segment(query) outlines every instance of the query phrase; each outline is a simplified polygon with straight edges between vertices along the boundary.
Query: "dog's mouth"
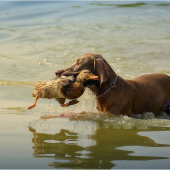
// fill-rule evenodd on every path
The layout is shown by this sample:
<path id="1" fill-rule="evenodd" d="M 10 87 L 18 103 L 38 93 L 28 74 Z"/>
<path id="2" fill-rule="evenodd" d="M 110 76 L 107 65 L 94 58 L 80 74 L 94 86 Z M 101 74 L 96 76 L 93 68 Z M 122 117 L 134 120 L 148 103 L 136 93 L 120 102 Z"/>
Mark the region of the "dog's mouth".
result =
<path id="1" fill-rule="evenodd" d="M 63 76 L 69 77 L 72 76 L 73 77 L 72 81 L 75 82 L 79 73 L 77 72 L 71 72 L 65 71 L 67 72 L 63 72 L 59 70 L 55 72 L 56 76 L 56 78 L 59 78 Z"/>
<path id="2" fill-rule="evenodd" d="M 70 76 L 74 76 L 76 78 L 79 73 L 80 72 L 73 72 L 65 71 L 65 72 L 61 70 L 59 70 L 55 72 L 57 78 L 61 77 L 62 76 L 66 76 L 66 77 Z"/>
<path id="3" fill-rule="evenodd" d="M 59 70 L 55 72 L 57 78 L 61 77 L 62 76 L 66 76 L 66 77 L 70 76 L 74 76 L 74 80 L 76 80 L 78 75 L 80 72 L 73 72 L 67 71 Z M 98 80 L 94 80 L 90 79 L 86 81 L 83 83 L 84 88 L 85 87 L 87 87 L 91 85 L 99 85 L 99 81 Z"/>

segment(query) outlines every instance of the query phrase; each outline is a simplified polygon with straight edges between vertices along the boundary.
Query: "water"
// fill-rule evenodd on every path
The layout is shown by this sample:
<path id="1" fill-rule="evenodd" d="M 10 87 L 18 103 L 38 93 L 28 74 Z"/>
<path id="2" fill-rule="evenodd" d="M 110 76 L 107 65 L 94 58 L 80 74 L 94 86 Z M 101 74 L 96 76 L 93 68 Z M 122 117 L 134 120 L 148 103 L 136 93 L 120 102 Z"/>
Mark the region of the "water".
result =
<path id="1" fill-rule="evenodd" d="M 122 168 L 170 168 L 169 164 L 170 121 L 168 115 L 150 119 L 139 119 L 122 116 L 117 117 L 103 113 L 98 113 L 95 107 L 95 98 L 90 91 L 86 90 L 85 94 L 81 96 L 77 105 L 66 108 L 61 108 L 55 100 L 39 99 L 36 107 L 28 112 L 27 107 L 32 104 L 34 100 L 31 96 L 35 82 L 45 80 L 49 80 L 55 77 L 54 70 L 69 66 L 75 58 L 85 53 L 94 52 L 102 54 L 119 76 L 128 79 L 132 79 L 141 75 L 156 72 L 170 74 L 170 53 L 169 49 L 170 43 L 170 6 L 169 2 L 110 2 L 97 1 L 79 2 L 24 2 L 20 1 L 14 2 L 4 2 L 0 1 L 0 102 L 0 128 L 1 142 L 0 149 L 2 154 L 0 162 L 0 168 L 66 168 L 70 169 L 79 168 L 109 168 L 113 168 L 117 169 Z M 59 117 L 62 114 L 71 112 L 74 114 L 69 118 Z"/>

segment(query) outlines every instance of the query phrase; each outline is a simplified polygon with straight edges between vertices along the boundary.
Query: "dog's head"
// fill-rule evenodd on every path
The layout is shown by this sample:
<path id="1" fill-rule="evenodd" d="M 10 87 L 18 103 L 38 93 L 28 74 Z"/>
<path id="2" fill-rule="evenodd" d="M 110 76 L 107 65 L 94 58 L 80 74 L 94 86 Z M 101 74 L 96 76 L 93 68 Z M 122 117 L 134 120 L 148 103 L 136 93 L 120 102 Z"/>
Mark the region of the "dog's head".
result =
<path id="1" fill-rule="evenodd" d="M 58 69 L 55 73 L 57 77 L 64 76 L 74 75 L 75 77 L 83 70 L 87 70 L 91 71 L 91 72 L 99 77 L 100 87 L 102 84 L 102 83 L 106 82 L 109 76 L 109 67 L 110 67 L 103 57 L 99 54 L 93 53 L 88 53 L 81 56 L 74 60 L 73 64 L 70 66 L 66 68 L 59 70 Z"/>

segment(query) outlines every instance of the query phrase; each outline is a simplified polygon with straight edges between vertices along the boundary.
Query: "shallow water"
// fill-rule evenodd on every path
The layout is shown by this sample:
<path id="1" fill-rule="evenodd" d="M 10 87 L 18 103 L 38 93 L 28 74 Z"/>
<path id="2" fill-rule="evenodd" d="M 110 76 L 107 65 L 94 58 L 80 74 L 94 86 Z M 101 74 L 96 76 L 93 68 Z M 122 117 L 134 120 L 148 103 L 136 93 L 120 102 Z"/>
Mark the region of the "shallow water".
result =
<path id="1" fill-rule="evenodd" d="M 61 108 L 55 100 L 39 99 L 36 107 L 28 112 L 27 107 L 32 104 L 34 100 L 31 96 L 35 82 L 42 80 L 49 80 L 55 77 L 55 70 L 66 67 L 72 63 L 75 58 L 85 53 L 94 52 L 102 54 L 119 76 L 126 78 L 131 79 L 144 74 L 156 72 L 170 74 L 170 53 L 169 49 L 170 43 L 170 6 L 169 2 L 128 2 L 124 3 L 108 2 L 25 2 L 4 2 L 0 1 L 0 8 L 0 105 L 0 128 L 1 142 L 0 149 L 2 154 L 0 162 L 0 168 L 66 168 L 70 169 L 79 168 L 100 168 L 107 169 L 132 168 L 139 169 L 152 168 L 156 169 L 169 168 L 170 150 L 170 121 L 168 115 L 150 119 L 146 116 L 141 117 L 144 119 L 131 118 L 124 116 L 115 116 L 97 112 L 95 108 L 95 98 L 87 88 L 84 95 L 79 98 L 79 103 L 74 106 L 66 108 Z M 70 118 L 58 116 L 72 112 Z"/>

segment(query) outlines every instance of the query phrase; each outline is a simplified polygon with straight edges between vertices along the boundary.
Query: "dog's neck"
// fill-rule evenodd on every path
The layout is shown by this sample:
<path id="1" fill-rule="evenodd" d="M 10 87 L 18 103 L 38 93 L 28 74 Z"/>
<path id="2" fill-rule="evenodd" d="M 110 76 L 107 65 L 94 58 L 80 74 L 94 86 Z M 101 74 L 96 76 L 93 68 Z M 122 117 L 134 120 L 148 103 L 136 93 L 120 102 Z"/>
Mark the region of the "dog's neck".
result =
<path id="1" fill-rule="evenodd" d="M 118 75 L 116 75 L 115 79 L 114 79 L 114 81 L 112 81 L 111 83 L 109 82 L 110 84 L 109 84 L 109 87 L 106 87 L 108 89 L 104 90 L 103 94 L 102 91 L 103 91 L 101 87 L 101 90 L 100 91 L 101 94 L 100 95 L 96 95 L 97 98 L 103 97 L 104 95 L 106 95 L 107 93 L 109 93 L 110 90 L 116 87 L 116 83 L 118 78 Z M 104 87 L 103 89 L 105 89 Z M 108 86 L 108 85 L 107 86 Z"/>
<path id="2" fill-rule="evenodd" d="M 99 83 L 96 83 L 91 86 L 90 87 L 91 90 L 95 95 L 98 99 L 103 99 L 101 98 L 105 97 L 106 94 L 110 92 L 109 91 L 117 86 L 118 75 L 112 70 L 110 70 L 110 72 L 112 76 L 109 76 L 107 80 L 107 81 L 102 83 L 101 88 Z"/>

